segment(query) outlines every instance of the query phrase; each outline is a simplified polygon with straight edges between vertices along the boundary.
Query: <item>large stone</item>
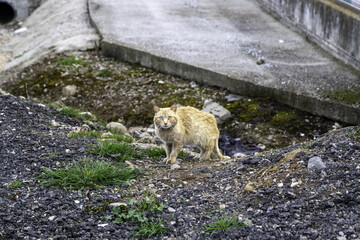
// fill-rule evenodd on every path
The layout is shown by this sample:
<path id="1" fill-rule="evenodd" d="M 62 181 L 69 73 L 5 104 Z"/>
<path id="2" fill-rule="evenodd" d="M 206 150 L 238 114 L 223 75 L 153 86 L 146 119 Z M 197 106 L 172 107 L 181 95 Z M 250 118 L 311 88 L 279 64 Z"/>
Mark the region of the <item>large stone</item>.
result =
<path id="1" fill-rule="evenodd" d="M 207 100 L 204 104 L 203 111 L 206 112 L 210 113 L 214 115 L 218 124 L 220 124 L 224 122 L 230 118 L 231 116 L 231 115 L 230 111 L 223 107 L 219 104 L 211 100 Z"/>
<path id="2" fill-rule="evenodd" d="M 68 85 L 64 87 L 63 87 L 62 91 L 62 95 L 65 97 L 68 97 L 73 96 L 77 93 L 78 89 L 77 86 L 73 85 Z"/>
<path id="3" fill-rule="evenodd" d="M 326 165 L 324 163 L 321 158 L 316 156 L 317 157 L 313 157 L 309 159 L 308 165 L 308 169 L 314 168 L 319 169 L 325 169 L 326 167 Z"/>
<path id="4" fill-rule="evenodd" d="M 106 128 L 113 131 L 117 133 L 123 134 L 127 133 L 127 128 L 122 124 L 118 122 L 111 122 L 107 124 Z"/>

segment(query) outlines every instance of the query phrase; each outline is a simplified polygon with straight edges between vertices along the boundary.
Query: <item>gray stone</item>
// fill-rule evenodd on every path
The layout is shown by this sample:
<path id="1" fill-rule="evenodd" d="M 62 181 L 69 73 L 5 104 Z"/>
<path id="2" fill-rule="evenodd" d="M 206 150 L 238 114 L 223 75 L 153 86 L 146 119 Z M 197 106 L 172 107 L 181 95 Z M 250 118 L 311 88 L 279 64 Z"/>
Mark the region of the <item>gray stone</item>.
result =
<path id="1" fill-rule="evenodd" d="M 73 96 L 77 93 L 78 89 L 77 86 L 73 85 L 68 85 L 64 87 L 63 87 L 62 91 L 62 95 L 65 97 L 68 97 Z"/>
<path id="2" fill-rule="evenodd" d="M 118 122 L 111 122 L 107 124 L 106 128 L 113 131 L 117 133 L 123 134 L 127 133 L 127 128 L 122 124 Z"/>
<path id="3" fill-rule="evenodd" d="M 225 97 L 226 98 L 228 102 L 232 102 L 241 100 L 243 97 L 235 94 L 230 94 Z"/>
<path id="4" fill-rule="evenodd" d="M 314 168 L 319 169 L 325 169 L 326 167 L 326 165 L 324 163 L 321 158 L 316 156 L 317 157 L 313 157 L 309 159 L 308 165 L 308 169 Z"/>
<path id="5" fill-rule="evenodd" d="M 218 124 L 220 124 L 224 122 L 231 117 L 231 115 L 230 111 L 223 107 L 219 104 L 211 100 L 207 100 L 204 104 L 203 111 L 206 112 L 210 113 L 214 115 Z"/>

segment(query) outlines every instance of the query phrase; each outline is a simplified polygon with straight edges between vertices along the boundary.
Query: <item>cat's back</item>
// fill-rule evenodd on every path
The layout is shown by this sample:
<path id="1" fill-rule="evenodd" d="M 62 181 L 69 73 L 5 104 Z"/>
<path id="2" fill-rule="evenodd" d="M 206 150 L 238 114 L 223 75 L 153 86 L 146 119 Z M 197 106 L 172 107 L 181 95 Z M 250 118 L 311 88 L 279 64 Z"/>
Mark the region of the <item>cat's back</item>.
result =
<path id="1" fill-rule="evenodd" d="M 189 128 L 190 126 L 191 128 L 198 127 L 202 127 L 200 128 L 211 126 L 211 127 L 215 127 L 217 129 L 216 119 L 215 118 L 212 114 L 201 111 L 193 107 L 187 106 L 186 107 L 182 107 L 178 108 L 177 113 L 179 117 L 185 126 Z"/>

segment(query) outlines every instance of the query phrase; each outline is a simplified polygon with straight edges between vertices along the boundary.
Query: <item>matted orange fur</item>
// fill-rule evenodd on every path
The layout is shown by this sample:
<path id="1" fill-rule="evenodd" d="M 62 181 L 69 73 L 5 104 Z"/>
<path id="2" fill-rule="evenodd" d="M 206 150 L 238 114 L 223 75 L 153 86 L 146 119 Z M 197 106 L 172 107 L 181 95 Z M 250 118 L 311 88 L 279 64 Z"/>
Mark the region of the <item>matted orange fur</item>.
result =
<path id="1" fill-rule="evenodd" d="M 156 106 L 154 108 L 155 114 L 154 118 L 155 134 L 165 142 L 165 148 L 167 156 L 164 161 L 171 164 L 175 163 L 179 152 L 185 144 L 198 146 L 201 150 L 200 156 L 200 160 L 204 160 L 209 159 L 212 153 L 219 159 L 223 159 L 225 158 L 222 154 L 218 146 L 219 132 L 215 117 L 211 114 L 199 110 L 190 106 L 177 108 L 177 105 L 173 105 L 169 108 L 160 108 Z"/>

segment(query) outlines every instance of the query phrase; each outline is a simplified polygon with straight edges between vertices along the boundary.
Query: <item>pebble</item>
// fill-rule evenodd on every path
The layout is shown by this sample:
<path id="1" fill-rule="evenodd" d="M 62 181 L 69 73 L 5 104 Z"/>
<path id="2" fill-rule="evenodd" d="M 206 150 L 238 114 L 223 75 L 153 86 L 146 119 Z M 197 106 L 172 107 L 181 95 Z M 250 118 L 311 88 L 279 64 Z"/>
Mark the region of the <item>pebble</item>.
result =
<path id="1" fill-rule="evenodd" d="M 170 167 L 171 170 L 176 170 L 181 168 L 179 164 L 172 164 Z"/>
<path id="2" fill-rule="evenodd" d="M 226 205 L 224 204 L 220 204 L 219 207 L 221 209 L 225 209 L 226 207 Z"/>
<path id="3" fill-rule="evenodd" d="M 248 182 L 244 188 L 244 191 L 251 192 L 253 192 L 255 188 L 255 184 L 253 182 L 249 182 L 249 184 Z"/>
<path id="4" fill-rule="evenodd" d="M 177 212 L 176 211 L 174 208 L 170 207 L 168 207 L 168 211 L 171 213 Z"/>

